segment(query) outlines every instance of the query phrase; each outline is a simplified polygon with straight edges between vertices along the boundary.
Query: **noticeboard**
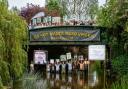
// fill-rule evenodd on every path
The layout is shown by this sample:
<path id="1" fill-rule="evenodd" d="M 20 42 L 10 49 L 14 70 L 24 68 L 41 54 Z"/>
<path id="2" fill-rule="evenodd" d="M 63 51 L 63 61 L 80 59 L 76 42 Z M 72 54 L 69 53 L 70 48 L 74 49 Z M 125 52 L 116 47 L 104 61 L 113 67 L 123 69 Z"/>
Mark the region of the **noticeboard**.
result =
<path id="1" fill-rule="evenodd" d="M 88 59 L 91 60 L 105 60 L 105 53 L 106 49 L 105 45 L 89 45 L 88 50 L 89 51 L 88 54 Z"/>

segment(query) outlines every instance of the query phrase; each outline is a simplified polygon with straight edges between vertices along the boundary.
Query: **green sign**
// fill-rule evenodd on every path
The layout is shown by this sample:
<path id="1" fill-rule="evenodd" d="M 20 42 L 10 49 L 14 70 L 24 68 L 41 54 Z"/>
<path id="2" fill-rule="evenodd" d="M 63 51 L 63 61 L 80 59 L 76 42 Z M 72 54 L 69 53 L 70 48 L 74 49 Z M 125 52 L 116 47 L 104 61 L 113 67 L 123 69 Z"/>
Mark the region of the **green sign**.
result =
<path id="1" fill-rule="evenodd" d="M 30 41 L 100 41 L 100 30 L 31 30 L 30 33 Z"/>

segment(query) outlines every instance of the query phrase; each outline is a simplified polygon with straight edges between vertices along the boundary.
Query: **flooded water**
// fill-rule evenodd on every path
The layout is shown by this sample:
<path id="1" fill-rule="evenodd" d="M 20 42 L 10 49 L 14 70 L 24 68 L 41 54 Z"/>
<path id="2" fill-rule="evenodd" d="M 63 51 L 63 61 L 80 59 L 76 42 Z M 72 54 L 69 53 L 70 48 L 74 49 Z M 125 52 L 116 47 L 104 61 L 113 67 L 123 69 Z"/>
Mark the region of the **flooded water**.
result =
<path id="1" fill-rule="evenodd" d="M 97 89 L 95 88 L 100 89 L 104 88 L 103 87 L 103 85 L 99 83 L 103 82 L 102 81 L 101 79 L 103 78 L 99 78 L 96 72 L 93 73 L 88 75 L 88 76 L 83 73 L 79 73 L 74 75 L 72 74 L 64 75 L 66 74 L 60 74 L 62 75 L 58 74 L 49 74 L 48 72 L 47 76 L 48 77 L 44 79 L 46 80 L 48 85 L 49 85 L 48 88 L 49 89 Z"/>
<path id="2" fill-rule="evenodd" d="M 41 80 L 40 78 L 39 80 L 35 82 L 36 84 L 36 86 L 42 86 L 42 88 L 32 88 L 35 89 L 103 89 L 105 86 L 105 81 L 104 72 L 100 73 L 98 71 L 89 69 L 90 70 L 83 71 L 79 71 L 68 74 L 64 74 L 52 73 L 47 72 L 42 74 Z M 13 89 L 24 89 L 22 88 L 21 88 L 17 85 L 19 84 L 14 84 L 17 86 Z M 24 88 L 27 89 L 33 89 L 31 88 Z M 21 85 L 20 82 L 19 85 Z"/>
<path id="3" fill-rule="evenodd" d="M 44 80 L 47 81 L 48 86 L 49 84 L 48 89 L 102 89 L 104 86 L 104 80 L 102 76 L 98 76 L 97 72 L 95 71 L 91 73 L 85 73 L 80 71 L 75 74 L 53 74 L 47 73 L 45 78 L 44 76 Z"/>

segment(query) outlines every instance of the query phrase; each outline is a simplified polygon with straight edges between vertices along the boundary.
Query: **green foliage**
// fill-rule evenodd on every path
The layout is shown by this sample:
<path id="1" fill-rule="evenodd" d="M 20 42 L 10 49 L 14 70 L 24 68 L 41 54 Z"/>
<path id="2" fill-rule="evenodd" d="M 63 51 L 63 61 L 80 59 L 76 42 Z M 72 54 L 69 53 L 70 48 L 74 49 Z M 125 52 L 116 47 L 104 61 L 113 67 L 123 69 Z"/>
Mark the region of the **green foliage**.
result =
<path id="1" fill-rule="evenodd" d="M 88 12 L 87 12 L 89 17 L 90 17 L 91 20 L 95 20 L 94 19 L 98 10 L 98 0 L 89 0 L 88 8 Z"/>
<path id="2" fill-rule="evenodd" d="M 50 9 L 50 11 L 59 9 L 59 4 L 57 0 L 49 0 L 48 5 L 47 3 L 48 9 L 49 11 Z"/>
<path id="3" fill-rule="evenodd" d="M 7 62 L 1 61 L 0 62 L 0 75 L 2 80 L 4 84 L 6 84 L 10 82 L 10 77 L 8 69 L 9 71 L 8 66 Z"/>
<path id="4" fill-rule="evenodd" d="M 59 0 L 48 0 L 48 5 L 47 3 L 48 12 L 51 14 L 55 14 L 53 13 L 58 14 L 61 16 L 61 20 L 63 21 L 63 17 L 66 13 L 66 9 L 64 3 L 63 4 L 59 2 L 61 1 Z"/>
<path id="5" fill-rule="evenodd" d="M 98 12 L 97 22 L 100 26 L 104 26 L 110 28 L 116 29 L 119 27 L 117 26 L 125 27 L 127 20 L 127 16 L 124 16 L 128 7 L 127 8 L 128 4 L 128 3 L 125 3 L 125 1 L 117 0 L 108 0 L 106 4 L 102 7 L 99 8 L 99 14 Z M 126 7 L 123 6 L 126 4 Z"/>
<path id="6" fill-rule="evenodd" d="M 109 88 L 107 89 L 128 89 L 128 75 L 126 75 L 122 77 L 121 80 L 118 81 L 112 84 L 113 85 Z"/>
<path id="7" fill-rule="evenodd" d="M 15 12 L 8 10 L 7 1 L 5 0 L 1 0 L 0 3 L 0 34 L 0 65 L 0 73 L 3 82 L 6 82 L 10 80 L 10 77 L 17 78 L 19 78 L 23 73 L 25 68 L 27 56 L 26 52 L 23 49 L 23 47 L 26 43 L 27 45 L 27 27 L 26 22 L 22 20 L 22 18 L 18 16 Z"/>
<path id="8" fill-rule="evenodd" d="M 0 89 L 3 89 L 3 86 L 1 78 L 0 81 Z"/>
<path id="9" fill-rule="evenodd" d="M 112 61 L 113 68 L 113 72 L 116 72 L 118 76 L 118 77 L 128 74 L 128 64 L 127 59 L 128 61 L 128 55 L 122 55 L 118 57 L 117 57 L 114 59 Z"/>
<path id="10" fill-rule="evenodd" d="M 97 15 L 97 21 L 98 25 L 103 26 L 108 28 L 107 31 L 108 29 L 107 33 L 108 31 L 108 38 L 107 36 L 108 42 L 107 42 L 108 44 L 111 48 L 112 58 L 116 57 L 125 53 L 128 53 L 127 48 L 128 50 L 128 31 L 127 33 L 128 25 L 128 16 L 127 12 L 128 4 L 126 1 L 127 0 L 108 0 L 106 4 L 102 7 L 99 8 L 99 11 Z"/>
<path id="11" fill-rule="evenodd" d="M 120 1 L 118 0 L 108 0 L 106 4 L 104 5 L 106 6 L 104 6 L 99 9 L 98 18 L 97 17 L 98 23 L 99 25 L 111 28 L 112 26 L 112 28 L 116 28 L 116 26 L 120 23 L 117 23 L 120 18 L 123 14 L 120 10 L 121 9 L 120 5 L 122 4 L 118 2 Z"/>
<path id="12" fill-rule="evenodd" d="M 128 33 L 128 20 L 125 27 L 125 29 Z"/>
<path id="13" fill-rule="evenodd" d="M 101 62 L 99 61 L 95 61 L 94 64 L 93 63 L 90 69 L 90 70 L 95 71 L 97 71 L 98 74 L 101 75 L 103 71 L 104 67 L 102 69 L 101 66 Z"/>

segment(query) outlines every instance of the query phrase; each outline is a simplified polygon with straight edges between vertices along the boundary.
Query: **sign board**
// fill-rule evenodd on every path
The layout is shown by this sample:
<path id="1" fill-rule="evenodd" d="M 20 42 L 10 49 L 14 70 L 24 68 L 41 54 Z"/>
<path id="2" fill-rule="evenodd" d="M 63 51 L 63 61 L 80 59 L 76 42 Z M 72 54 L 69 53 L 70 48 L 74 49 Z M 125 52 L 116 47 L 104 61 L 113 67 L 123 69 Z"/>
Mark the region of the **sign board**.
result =
<path id="1" fill-rule="evenodd" d="M 81 28 L 73 30 L 75 29 L 73 28 L 66 28 L 66 31 L 65 29 L 63 30 L 58 29 L 57 31 L 57 29 L 45 30 L 46 29 L 42 30 L 30 30 L 30 41 L 34 41 L 38 42 L 43 41 L 69 41 L 67 42 L 72 41 L 100 41 L 100 31 L 99 29 L 93 30 L 88 30 Z"/>
<path id="2" fill-rule="evenodd" d="M 56 59 L 57 64 L 59 61 L 60 63 L 60 59 Z"/>
<path id="3" fill-rule="evenodd" d="M 53 64 L 54 64 L 54 59 L 50 59 L 50 63 Z"/>
<path id="4" fill-rule="evenodd" d="M 61 55 L 60 57 L 61 61 L 66 61 L 66 55 Z"/>
<path id="5" fill-rule="evenodd" d="M 67 59 L 71 59 L 72 57 L 71 58 L 71 53 L 66 53 Z"/>
<path id="6" fill-rule="evenodd" d="M 47 56 L 46 51 L 40 50 L 34 50 L 34 63 L 37 64 L 45 64 L 46 62 L 46 60 Z"/>
<path id="7" fill-rule="evenodd" d="M 105 60 L 105 45 L 89 45 L 88 49 L 89 53 L 88 51 L 89 54 L 88 57 L 89 60 Z"/>

